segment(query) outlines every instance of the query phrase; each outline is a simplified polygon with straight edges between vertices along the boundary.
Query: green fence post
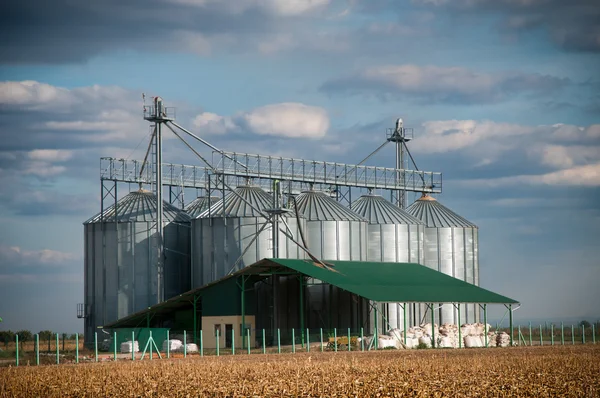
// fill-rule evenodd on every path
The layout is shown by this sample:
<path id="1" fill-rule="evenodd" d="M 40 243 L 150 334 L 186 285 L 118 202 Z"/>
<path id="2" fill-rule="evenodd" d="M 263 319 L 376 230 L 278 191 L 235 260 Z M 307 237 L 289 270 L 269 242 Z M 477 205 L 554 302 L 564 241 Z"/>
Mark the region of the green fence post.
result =
<path id="1" fill-rule="evenodd" d="M 19 364 L 19 342 L 18 335 L 19 334 L 15 335 L 16 347 L 16 365 L 18 368 Z"/>
<path id="2" fill-rule="evenodd" d="M 322 353 L 323 351 L 323 330 L 324 329 L 320 328 L 320 347 Z"/>
<path id="3" fill-rule="evenodd" d="M 188 357 L 187 356 L 187 337 L 186 330 L 184 330 L 183 333 L 183 338 L 184 358 Z"/>
<path id="4" fill-rule="evenodd" d="M 540 335 L 540 346 L 543 346 L 543 331 L 541 323 L 539 327 Z"/>
<path id="5" fill-rule="evenodd" d="M 59 335 L 60 334 L 56 333 L 56 352 L 56 364 L 59 364 L 60 360 L 59 359 Z"/>
<path id="6" fill-rule="evenodd" d="M 216 354 L 218 357 L 220 353 L 219 350 L 219 329 L 217 329 L 216 332 Z"/>
<path id="7" fill-rule="evenodd" d="M 250 329 L 248 328 L 246 328 L 247 344 L 247 352 L 249 356 L 251 352 L 250 339 Z"/>
<path id="8" fill-rule="evenodd" d="M 592 338 L 593 344 L 596 344 L 595 329 L 595 325 L 593 322 L 592 327 Z"/>
<path id="9" fill-rule="evenodd" d="M 231 346 L 232 355 L 235 355 L 235 330 L 233 327 L 231 332 L 232 342 L 232 348 Z"/>
<path id="10" fill-rule="evenodd" d="M 519 324 L 518 326 L 518 339 L 517 339 L 519 342 L 520 344 L 520 340 L 522 337 L 521 331 L 521 327 Z M 523 342 L 525 343 L 525 341 L 523 338 Z"/>
<path id="11" fill-rule="evenodd" d="M 281 347 L 280 330 L 278 327 L 277 332 L 277 340 L 278 354 L 282 353 L 281 352 Z"/>
<path id="12" fill-rule="evenodd" d="M 459 348 L 462 348 L 463 338 L 462 340 L 461 321 L 461 305 L 459 302 L 457 306 L 457 310 L 458 336 L 458 340 Z M 406 337 L 406 330 L 405 330 L 404 333 Z M 512 330 L 511 333 L 512 335 Z"/>
<path id="13" fill-rule="evenodd" d="M 585 327 L 582 323 L 582 344 L 585 344 Z"/>
<path id="14" fill-rule="evenodd" d="M 75 334 L 76 340 L 76 363 L 79 363 L 79 344 L 78 333 Z M 37 345 L 37 340 L 36 343 Z"/>
<path id="15" fill-rule="evenodd" d="M 132 361 L 135 361 L 135 331 L 132 331 L 131 347 Z M 138 345 L 139 347 L 139 342 Z"/>
<path id="16" fill-rule="evenodd" d="M 530 321 L 529 323 L 529 338 L 530 346 L 532 346 L 532 326 Z"/>
<path id="17" fill-rule="evenodd" d="M 150 356 L 150 360 L 153 360 L 153 348 L 151 342 L 153 340 L 152 336 L 152 332 L 150 329 L 149 334 L 149 345 L 148 343 L 150 349 L 149 356 Z"/>
<path id="18" fill-rule="evenodd" d="M 263 327 L 262 332 L 262 346 L 263 354 L 266 354 L 266 343 L 265 334 L 265 330 Z"/>
<path id="19" fill-rule="evenodd" d="M 510 346 L 512 347 L 514 344 L 514 326 L 513 317 L 512 304 L 509 304 L 508 308 L 509 312 L 509 318 L 510 338 Z M 460 324 L 459 327 L 460 329 Z"/>
<path id="20" fill-rule="evenodd" d="M 362 326 L 360 330 L 361 346 L 361 351 L 364 351 L 364 330 Z M 405 334 L 406 336 L 406 333 Z"/>
<path id="21" fill-rule="evenodd" d="M 294 353 L 296 352 L 295 345 L 295 331 L 293 327 L 292 330 L 292 352 Z"/>
<path id="22" fill-rule="evenodd" d="M 554 343 L 554 325 L 552 322 L 551 327 L 551 344 L 553 347 Z"/>
<path id="23" fill-rule="evenodd" d="M 434 303 L 431 303 L 431 322 L 432 340 L 432 348 L 434 348 L 436 347 L 435 342 L 435 331 L 434 327 L 435 323 L 435 318 Z"/>
<path id="24" fill-rule="evenodd" d="M 168 360 L 170 357 L 170 332 L 168 329 L 166 332 L 166 341 L 167 343 L 166 354 Z"/>
<path id="25" fill-rule="evenodd" d="M 114 361 L 117 361 L 117 336 L 116 332 L 113 332 L 114 351 L 114 355 L 113 357 Z"/>
<path id="26" fill-rule="evenodd" d="M 571 330 L 572 345 L 574 345 L 575 344 L 575 340 L 574 325 L 572 325 Z"/>
<path id="27" fill-rule="evenodd" d="M 487 313 L 487 304 L 485 304 L 483 305 L 484 315 L 484 332 L 485 336 L 484 340 L 485 344 L 485 348 L 487 348 L 489 347 L 488 340 Z"/>
<path id="28" fill-rule="evenodd" d="M 306 332 L 306 342 L 307 352 L 310 352 L 310 343 L 309 330 L 307 327 Z"/>
<path id="29" fill-rule="evenodd" d="M 351 337 L 350 328 L 348 328 L 348 351 L 351 351 Z"/>
<path id="30" fill-rule="evenodd" d="M 39 365 L 39 334 L 36 334 L 35 339 L 35 349 L 36 361 L 36 365 L 40 366 Z M 77 363 L 78 361 L 78 355 L 77 357 Z"/>
<path id="31" fill-rule="evenodd" d="M 94 337 L 95 355 L 95 362 L 98 362 L 98 347 L 97 336 L 97 332 L 94 333 Z"/>
<path id="32" fill-rule="evenodd" d="M 170 344 L 171 338 L 171 334 L 169 330 L 167 330 L 167 359 L 171 358 L 171 342 Z"/>
<path id="33" fill-rule="evenodd" d="M 565 344 L 564 335 L 564 324 L 565 323 L 561 322 L 561 345 L 564 345 Z"/>
<path id="34" fill-rule="evenodd" d="M 337 351 L 337 328 L 334 328 L 334 349 L 336 353 Z"/>
<path id="35" fill-rule="evenodd" d="M 201 330 L 199 331 L 200 335 L 200 356 L 203 356 L 203 331 Z"/>

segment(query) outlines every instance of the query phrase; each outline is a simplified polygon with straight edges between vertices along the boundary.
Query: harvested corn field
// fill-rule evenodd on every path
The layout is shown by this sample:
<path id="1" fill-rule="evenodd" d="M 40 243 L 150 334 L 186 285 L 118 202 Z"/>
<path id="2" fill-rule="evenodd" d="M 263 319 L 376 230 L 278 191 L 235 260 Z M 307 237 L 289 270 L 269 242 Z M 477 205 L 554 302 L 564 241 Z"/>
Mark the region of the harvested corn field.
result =
<path id="1" fill-rule="evenodd" d="M 600 397 L 600 347 L 593 345 L 571 347 L 520 347 L 500 349 L 440 350 L 316 353 L 214 357 L 145 361 L 33 367 L 0 368 L 0 397 L 91 397 L 95 396 L 110 397 L 136 396 L 155 397 L 221 396 L 251 396 L 272 397 L 315 396 L 319 397 L 342 396 L 368 397 L 373 396 L 413 396 L 420 397 L 443 396 L 524 396 L 547 397 L 565 396 Z"/>

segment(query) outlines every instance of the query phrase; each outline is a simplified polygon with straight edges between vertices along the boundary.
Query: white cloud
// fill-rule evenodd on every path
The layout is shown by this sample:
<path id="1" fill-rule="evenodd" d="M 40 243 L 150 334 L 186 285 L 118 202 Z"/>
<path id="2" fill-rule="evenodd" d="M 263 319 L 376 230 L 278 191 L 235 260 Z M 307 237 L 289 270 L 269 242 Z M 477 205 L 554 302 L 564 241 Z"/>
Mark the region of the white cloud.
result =
<path id="1" fill-rule="evenodd" d="M 193 124 L 200 129 L 202 133 L 211 134 L 223 134 L 247 131 L 259 135 L 277 136 L 293 138 L 320 138 L 326 135 L 330 125 L 329 118 L 326 109 L 294 102 L 266 105 L 247 112 L 241 112 L 233 116 L 223 116 L 208 112 L 201 113 L 193 120 Z"/>
<path id="2" fill-rule="evenodd" d="M 305 105 L 300 103 L 281 103 L 264 106 L 243 114 L 238 117 L 244 120 L 252 132 L 261 135 L 277 135 L 296 138 L 302 137 L 315 138 L 323 137 L 329 128 L 329 118 L 327 113 L 323 108 Z"/>
<path id="3" fill-rule="evenodd" d="M 423 123 L 422 132 L 418 134 L 411 144 L 411 148 L 420 153 L 440 153 L 454 151 L 475 146 L 480 143 L 485 143 L 489 145 L 492 139 L 499 139 L 500 141 L 496 147 L 499 151 L 507 150 L 512 146 L 502 145 L 502 141 L 507 142 L 510 137 L 526 135 L 538 131 L 538 127 L 488 121 L 462 120 L 443 120 L 439 121 L 430 121 Z"/>
<path id="4" fill-rule="evenodd" d="M 320 89 L 331 92 L 372 93 L 387 95 L 412 95 L 435 102 L 466 103 L 496 102 L 509 99 L 520 93 L 545 93 L 559 89 L 570 83 L 569 80 L 546 75 L 515 72 L 503 72 L 491 73 L 475 71 L 464 67 L 421 66 L 408 64 L 402 65 L 387 65 L 370 67 L 346 77 L 332 79 L 324 84 Z"/>
<path id="5" fill-rule="evenodd" d="M 28 157 L 33 160 L 37 161 L 50 162 L 63 162 L 71 159 L 73 155 L 73 151 L 67 150 L 41 149 L 37 150 L 33 150 L 28 153 Z"/>
<path id="6" fill-rule="evenodd" d="M 532 152 L 541 158 L 541 163 L 559 169 L 569 168 L 577 164 L 587 164 L 596 161 L 600 159 L 600 146 L 587 146 L 575 145 L 571 146 L 553 145 L 543 145 Z"/>
<path id="7" fill-rule="evenodd" d="M 576 166 L 561 170 L 543 174 L 536 175 L 534 174 L 485 179 L 477 179 L 458 181 L 459 184 L 468 187 L 503 187 L 525 185 L 567 186 L 572 187 L 580 186 L 581 187 L 600 187 L 600 163 L 595 163 L 590 165 Z"/>
<path id="8" fill-rule="evenodd" d="M 203 134 L 216 135 L 226 134 L 228 132 L 234 131 L 238 128 L 235 124 L 230 117 L 222 116 L 209 112 L 203 112 L 195 117 L 191 123 L 200 130 Z"/>
<path id="9" fill-rule="evenodd" d="M 222 7 L 223 11 L 234 14 L 241 14 L 249 10 L 257 9 L 275 16 L 288 17 L 299 16 L 322 8 L 328 5 L 331 0 L 237 0 L 233 1 L 211 0 L 171 0 L 171 2 L 199 7 L 204 7 L 215 6 Z"/>
<path id="10" fill-rule="evenodd" d="M 54 101 L 63 103 L 68 94 L 68 90 L 35 81 L 23 81 L 19 82 L 11 81 L 0 82 L 0 104 L 5 105 L 28 106 L 46 105 Z"/>
<path id="11" fill-rule="evenodd" d="M 17 246 L 10 246 L 0 245 L 0 263 L 6 264 L 14 267 L 31 266 L 37 267 L 58 266 L 63 266 L 65 262 L 74 261 L 79 257 L 72 253 L 58 251 L 49 249 L 35 250 L 27 250 Z"/>

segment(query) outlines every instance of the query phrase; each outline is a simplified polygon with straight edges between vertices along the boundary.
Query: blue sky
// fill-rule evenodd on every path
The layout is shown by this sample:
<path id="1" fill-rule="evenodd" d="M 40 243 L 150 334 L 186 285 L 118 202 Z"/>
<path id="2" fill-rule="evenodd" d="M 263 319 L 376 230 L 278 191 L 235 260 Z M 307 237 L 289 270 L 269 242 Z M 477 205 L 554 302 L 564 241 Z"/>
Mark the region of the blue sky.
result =
<path id="1" fill-rule="evenodd" d="M 600 268 L 600 26 L 600 7 L 591 0 L 477 0 L 373 0 L 239 0 L 227 2 L 212 0 L 108 0 L 99 5 L 60 0 L 11 2 L 0 4 L 0 24 L 6 39 L 0 45 L 0 243 L 0 328 L 81 332 L 83 323 L 75 318 L 75 304 L 83 301 L 83 222 L 99 210 L 99 156 L 142 158 L 149 130 L 141 115 L 141 94 L 161 96 L 178 110 L 178 121 L 217 146 L 230 150 L 357 163 L 384 141 L 386 129 L 400 116 L 416 133 L 410 147 L 421 169 L 444 172 L 444 192 L 438 200 L 480 226 L 481 285 L 522 301 L 516 319 L 598 319 Z M 165 161 L 194 163 L 194 157 L 171 138 L 165 142 Z M 377 156 L 377 164 L 393 166 L 392 148 Z"/>

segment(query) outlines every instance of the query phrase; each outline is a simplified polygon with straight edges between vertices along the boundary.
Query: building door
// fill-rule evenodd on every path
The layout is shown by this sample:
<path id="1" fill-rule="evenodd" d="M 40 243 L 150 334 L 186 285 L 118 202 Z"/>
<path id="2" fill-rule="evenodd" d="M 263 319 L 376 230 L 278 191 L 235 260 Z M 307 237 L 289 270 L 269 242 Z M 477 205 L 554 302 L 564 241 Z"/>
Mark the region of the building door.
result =
<path id="1" fill-rule="evenodd" d="M 232 346 L 232 337 L 233 325 L 231 324 L 226 324 L 225 331 L 225 348 L 231 348 Z"/>

